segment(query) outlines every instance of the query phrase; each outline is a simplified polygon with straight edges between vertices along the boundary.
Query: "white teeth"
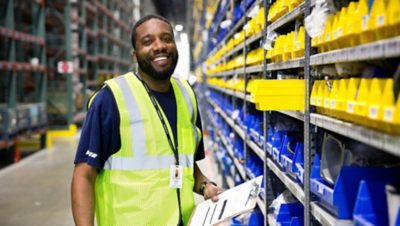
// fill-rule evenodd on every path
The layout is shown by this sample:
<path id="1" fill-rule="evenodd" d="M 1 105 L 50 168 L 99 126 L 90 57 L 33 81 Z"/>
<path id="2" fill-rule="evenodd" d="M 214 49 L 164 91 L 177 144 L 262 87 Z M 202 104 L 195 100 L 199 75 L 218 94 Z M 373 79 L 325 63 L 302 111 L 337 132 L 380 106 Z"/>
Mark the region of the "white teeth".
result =
<path id="1" fill-rule="evenodd" d="M 165 60 L 168 58 L 166 57 L 158 57 L 153 60 L 156 62 L 161 60 Z"/>

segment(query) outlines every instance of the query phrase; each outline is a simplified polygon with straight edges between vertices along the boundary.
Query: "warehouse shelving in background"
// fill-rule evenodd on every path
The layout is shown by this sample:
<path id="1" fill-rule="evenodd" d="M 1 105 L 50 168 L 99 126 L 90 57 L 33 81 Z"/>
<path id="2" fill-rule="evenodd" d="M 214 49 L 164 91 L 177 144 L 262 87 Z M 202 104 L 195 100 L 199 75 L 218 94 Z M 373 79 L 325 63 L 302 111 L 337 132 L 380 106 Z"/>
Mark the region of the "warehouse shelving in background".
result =
<path id="1" fill-rule="evenodd" d="M 1 8 L 0 25 L 0 91 L 0 167 L 19 160 L 21 156 L 20 149 L 21 142 L 25 140 L 33 137 L 37 138 L 37 149 L 43 148 L 46 144 L 47 119 L 46 108 L 46 73 L 47 68 L 45 50 L 46 52 L 45 27 L 45 12 L 44 1 L 26 1 L 11 0 L 0 3 Z"/>
<path id="2" fill-rule="evenodd" d="M 48 130 L 60 130 L 72 135 L 76 124 L 81 124 L 85 116 L 88 96 L 100 87 L 103 81 L 127 71 L 132 68 L 130 52 L 131 48 L 129 38 L 132 23 L 140 18 L 140 2 L 136 0 L 114 0 L 110 1 L 102 0 L 37 1 L 5 0 L 0 3 L 0 73 L 0 144 L 0 166 L 7 165 L 20 159 L 21 151 L 33 148 L 37 150 L 44 148 L 47 144 L 46 139 Z"/>
<path id="3" fill-rule="evenodd" d="M 385 224 L 388 220 L 386 203 L 377 204 L 375 196 L 386 197 L 384 186 L 376 184 L 399 183 L 399 168 L 394 168 L 400 160 L 399 118 L 396 116 L 400 101 L 395 102 L 398 90 L 392 89 L 393 85 L 400 82 L 393 75 L 399 67 L 400 47 L 399 36 L 394 32 L 400 30 L 400 21 L 395 19 L 397 1 L 367 1 L 335 2 L 336 12 L 331 15 L 321 36 L 310 38 L 304 28 L 304 18 L 309 15 L 316 1 L 226 1 L 222 0 L 212 7 L 206 7 L 210 1 L 195 1 L 198 5 L 203 4 L 202 13 L 196 12 L 195 23 L 199 24 L 193 37 L 197 37 L 195 49 L 196 74 L 203 82 L 199 93 L 201 108 L 207 112 L 206 127 L 214 144 L 214 153 L 224 177 L 234 180 L 235 185 L 252 178 L 252 174 L 265 174 L 264 188 L 257 202 L 264 217 L 262 224 L 276 225 L 292 221 L 292 225 L 350 225 L 368 221 L 373 224 Z M 276 213 L 269 208 L 273 200 L 286 189 L 297 201 L 284 205 L 288 208 L 297 208 L 295 212 Z M 376 205 L 382 212 L 366 212 L 359 205 Z M 346 155 L 353 159 L 342 160 L 341 166 L 328 166 Z M 266 41 L 274 31 L 278 34 L 277 39 L 272 44 Z M 292 88 L 281 86 L 266 86 L 279 81 L 283 84 L 292 84 Z M 295 148 L 290 145 L 279 139 L 294 139 Z M 380 187 L 370 195 L 360 190 Z M 351 40 L 359 38 L 363 43 L 352 44 Z M 340 175 L 331 180 L 327 172 Z M 374 76 L 378 74 L 385 79 L 366 79 Z M 339 144 L 338 148 L 328 148 L 329 143 Z M 264 7 L 264 15 L 254 12 Z M 227 27 L 220 24 L 228 21 L 233 23 Z M 304 107 L 295 104 L 304 100 Z M 368 214 L 375 216 L 375 221 L 368 218 Z M 287 219 L 279 214 L 293 215 Z M 233 186 L 231 182 L 226 182 L 227 187 Z M 344 17 L 349 14 L 351 22 Z M 298 79 L 293 82 L 284 79 Z M 288 135 L 280 137 L 280 133 Z"/>
<path id="4" fill-rule="evenodd" d="M 48 52 L 49 63 L 48 100 L 50 126 L 67 129 L 74 123 L 81 123 L 84 117 L 88 97 L 92 91 L 97 90 L 105 80 L 111 78 L 129 70 L 131 64 L 129 34 L 135 6 L 134 1 L 118 0 L 113 1 L 97 0 L 83 0 L 85 1 L 50 2 L 46 5 L 50 13 L 47 14 L 48 46 L 54 51 Z M 72 62 L 73 69 L 67 73 L 60 73 L 57 69 L 58 63 L 63 61 Z"/>

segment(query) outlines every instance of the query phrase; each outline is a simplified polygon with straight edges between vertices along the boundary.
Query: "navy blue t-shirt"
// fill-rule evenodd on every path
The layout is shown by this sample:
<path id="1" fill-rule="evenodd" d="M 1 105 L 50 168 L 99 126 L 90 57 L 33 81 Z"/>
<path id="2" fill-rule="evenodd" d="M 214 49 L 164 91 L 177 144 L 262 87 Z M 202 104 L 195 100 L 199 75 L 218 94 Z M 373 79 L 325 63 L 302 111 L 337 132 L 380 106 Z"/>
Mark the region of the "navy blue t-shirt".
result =
<path id="1" fill-rule="evenodd" d="M 86 163 L 100 170 L 102 169 L 106 160 L 120 149 L 121 144 L 119 127 L 120 119 L 116 103 L 112 93 L 108 88 L 102 88 L 93 100 L 89 109 L 88 109 L 85 121 L 83 125 L 80 139 L 74 163 Z M 172 87 L 167 93 L 152 92 L 161 106 L 170 124 L 175 140 L 177 136 L 176 129 L 177 120 L 176 117 L 176 104 L 175 97 Z M 205 158 L 203 140 L 202 138 L 194 157 L 195 161 L 203 159 Z M 196 124 L 198 128 L 202 129 L 201 120 L 198 113 Z"/>

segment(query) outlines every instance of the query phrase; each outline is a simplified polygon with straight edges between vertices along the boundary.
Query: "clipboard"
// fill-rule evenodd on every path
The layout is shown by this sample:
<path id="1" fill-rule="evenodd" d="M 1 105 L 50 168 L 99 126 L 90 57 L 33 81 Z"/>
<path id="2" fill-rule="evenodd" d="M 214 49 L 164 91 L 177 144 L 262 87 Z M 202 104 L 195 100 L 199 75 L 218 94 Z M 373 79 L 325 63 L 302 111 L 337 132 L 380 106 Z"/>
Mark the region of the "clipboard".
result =
<path id="1" fill-rule="evenodd" d="M 258 177 L 225 191 L 218 196 L 219 198 L 218 202 L 213 202 L 209 199 L 202 202 L 197 205 L 194 210 L 192 214 L 189 222 L 189 226 L 208 226 L 217 224 L 239 215 L 243 213 L 247 212 L 255 208 L 256 204 L 256 200 L 260 191 L 263 175 Z"/>

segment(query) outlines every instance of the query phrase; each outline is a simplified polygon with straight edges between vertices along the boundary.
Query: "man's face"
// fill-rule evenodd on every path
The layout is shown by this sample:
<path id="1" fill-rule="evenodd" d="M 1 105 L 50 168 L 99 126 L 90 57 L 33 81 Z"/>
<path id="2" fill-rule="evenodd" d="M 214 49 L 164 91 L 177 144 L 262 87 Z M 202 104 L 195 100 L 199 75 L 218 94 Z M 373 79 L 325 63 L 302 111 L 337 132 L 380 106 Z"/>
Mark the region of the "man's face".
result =
<path id="1" fill-rule="evenodd" d="M 175 69 L 178 59 L 178 54 L 173 34 L 170 25 L 163 21 L 158 19 L 150 19 L 136 28 L 136 55 L 140 70 L 156 80 L 165 80 L 170 78 Z"/>

